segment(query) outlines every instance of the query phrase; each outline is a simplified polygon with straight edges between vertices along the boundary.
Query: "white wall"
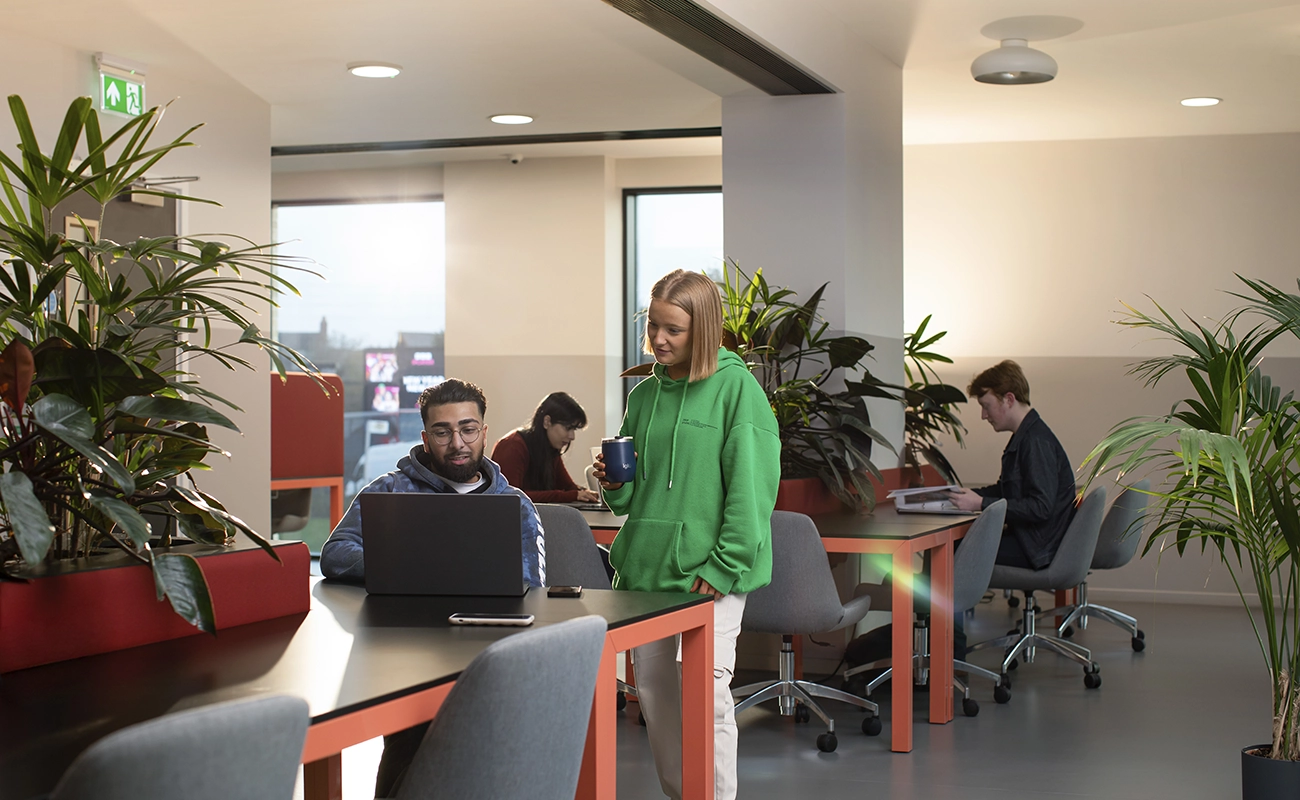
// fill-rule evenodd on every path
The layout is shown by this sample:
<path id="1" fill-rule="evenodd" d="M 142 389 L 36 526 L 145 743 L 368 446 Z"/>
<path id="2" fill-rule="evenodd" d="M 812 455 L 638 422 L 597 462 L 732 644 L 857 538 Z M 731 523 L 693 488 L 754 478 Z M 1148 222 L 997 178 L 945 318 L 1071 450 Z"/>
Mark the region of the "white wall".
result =
<path id="1" fill-rule="evenodd" d="M 189 187 L 190 193 L 218 201 L 222 207 L 190 205 L 186 230 L 197 235 L 212 232 L 235 234 L 256 242 L 269 242 L 270 162 L 270 109 L 267 104 L 127 8 L 101 4 L 76 10 L 80 3 L 32 8 L 11 16 L 0 36 L 0 66 L 7 76 L 5 92 L 23 95 L 41 142 L 49 148 L 72 98 L 98 92 L 91 53 L 104 50 L 148 64 L 147 99 L 151 106 L 175 99 L 159 128 L 156 140 L 177 136 L 192 124 L 207 123 L 190 138 L 200 146 L 179 150 L 155 167 L 150 176 L 198 175 L 201 181 Z M 213 437 L 233 455 L 229 461 L 211 457 L 213 472 L 197 476 L 200 486 L 222 500 L 230 510 L 261 532 L 269 532 L 269 391 L 265 360 L 247 350 L 244 355 L 260 365 L 257 372 L 230 373 L 209 364 L 202 369 L 204 384 L 244 409 L 232 415 L 243 431 L 242 435 L 219 433 Z M 6 121 L 3 143 L 10 154 L 15 135 Z M 69 20 L 94 18 L 96 24 L 70 25 Z M 269 331 L 269 320 L 264 313 L 258 324 Z M 51 30 L 57 31 L 58 42 L 47 39 Z M 104 126 L 112 127 L 112 117 L 103 118 Z"/>
<path id="2" fill-rule="evenodd" d="M 1236 272 L 1295 291 L 1295 254 L 1300 244 L 1300 134 L 1149 139 L 913 146 L 905 149 L 906 211 L 906 319 L 909 329 L 932 312 L 932 331 L 951 331 L 936 349 L 957 359 L 942 375 L 963 389 L 975 373 L 1007 357 L 1020 361 L 1030 382 L 1032 402 L 1057 434 L 1071 459 L 1078 465 L 1112 425 L 1130 416 L 1163 414 L 1189 391 L 1185 379 L 1176 374 L 1153 390 L 1126 373 L 1130 363 L 1171 348 L 1150 334 L 1114 324 L 1126 303 L 1153 312 L 1152 297 L 1172 313 L 1184 311 L 1198 319 L 1217 317 L 1238 304 L 1223 291 L 1237 289 Z M 1150 556 L 1116 572 L 1096 574 L 1090 582 L 1097 597 L 1236 603 L 1235 589 L 1218 558 L 1193 554 L 1183 558 Z M 966 451 L 949 444 L 946 452 L 966 482 L 976 486 L 996 480 L 1000 453 L 1009 436 L 991 432 L 972 403 L 962 415 L 971 431 Z M 1300 389 L 1300 346 L 1289 340 L 1277 347 L 1264 368 L 1287 389 Z"/>

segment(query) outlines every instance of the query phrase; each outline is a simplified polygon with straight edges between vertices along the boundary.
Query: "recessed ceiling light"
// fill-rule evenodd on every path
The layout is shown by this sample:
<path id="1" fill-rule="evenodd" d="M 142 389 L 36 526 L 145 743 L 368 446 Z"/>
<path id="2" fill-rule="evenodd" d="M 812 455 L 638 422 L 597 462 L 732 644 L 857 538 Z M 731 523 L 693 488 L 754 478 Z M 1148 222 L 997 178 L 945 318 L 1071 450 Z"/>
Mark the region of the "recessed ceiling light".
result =
<path id="1" fill-rule="evenodd" d="M 1221 102 L 1221 98 L 1209 97 L 1193 97 L 1180 100 L 1181 105 L 1188 107 L 1207 107 L 1216 105 Z"/>
<path id="2" fill-rule="evenodd" d="M 492 122 L 500 124 L 513 125 L 527 124 L 533 122 L 533 117 L 527 115 L 517 114 L 501 114 L 494 115 L 489 118 Z"/>
<path id="3" fill-rule="evenodd" d="M 395 77 L 403 70 L 399 65 L 383 62 L 368 61 L 366 62 L 352 62 L 347 65 L 347 69 L 355 76 L 369 78 L 390 78 Z"/>

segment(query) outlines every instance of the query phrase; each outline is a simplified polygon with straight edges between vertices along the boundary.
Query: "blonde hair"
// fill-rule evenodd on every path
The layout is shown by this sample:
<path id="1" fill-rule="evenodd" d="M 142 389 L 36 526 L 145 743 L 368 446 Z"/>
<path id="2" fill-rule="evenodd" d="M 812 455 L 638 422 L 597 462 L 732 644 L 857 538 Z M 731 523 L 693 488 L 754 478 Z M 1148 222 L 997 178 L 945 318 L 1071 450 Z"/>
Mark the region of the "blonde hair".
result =
<path id="1" fill-rule="evenodd" d="M 679 269 L 666 275 L 656 282 L 651 293 L 652 299 L 670 303 L 684 310 L 691 318 L 691 355 L 689 381 L 693 382 L 705 379 L 717 371 L 717 356 L 723 335 L 722 309 L 719 289 L 715 283 L 703 273 L 689 272 Z M 643 353 L 652 354 L 653 349 L 647 331 L 643 336 Z"/>

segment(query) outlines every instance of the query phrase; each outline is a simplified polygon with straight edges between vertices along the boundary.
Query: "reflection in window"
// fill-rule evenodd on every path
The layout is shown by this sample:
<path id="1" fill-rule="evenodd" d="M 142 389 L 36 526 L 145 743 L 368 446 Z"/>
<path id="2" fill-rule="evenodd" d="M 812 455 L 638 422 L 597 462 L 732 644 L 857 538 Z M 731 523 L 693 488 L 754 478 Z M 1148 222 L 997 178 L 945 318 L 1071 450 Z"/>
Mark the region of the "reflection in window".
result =
<path id="1" fill-rule="evenodd" d="M 302 294 L 280 296 L 274 319 L 275 338 L 304 352 L 322 371 L 340 374 L 345 388 L 345 504 L 370 480 L 394 468 L 398 459 L 420 440 L 421 425 L 416 404 L 421 390 L 442 381 L 446 371 L 444 356 L 445 308 L 445 219 L 442 201 L 383 203 L 276 205 L 272 215 L 280 254 L 310 258 L 326 280 L 288 270 L 284 275 Z M 291 534 L 317 550 L 329 532 L 327 493 L 321 490 L 313 500 L 309 527 Z"/>

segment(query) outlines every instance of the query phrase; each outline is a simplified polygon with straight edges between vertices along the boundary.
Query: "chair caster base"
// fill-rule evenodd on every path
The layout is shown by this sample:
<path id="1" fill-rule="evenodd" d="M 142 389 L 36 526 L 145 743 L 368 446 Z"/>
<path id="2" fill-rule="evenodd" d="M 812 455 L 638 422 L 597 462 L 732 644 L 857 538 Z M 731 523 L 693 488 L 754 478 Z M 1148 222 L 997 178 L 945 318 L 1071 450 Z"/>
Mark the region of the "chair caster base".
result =
<path id="1" fill-rule="evenodd" d="M 974 717 L 978 715 L 980 708 L 978 703 L 972 698 L 963 698 L 962 705 L 963 714 L 968 717 Z"/>
<path id="2" fill-rule="evenodd" d="M 793 715 L 795 723 L 806 723 L 810 721 L 811 713 L 807 706 L 802 704 L 798 704 Z"/>
<path id="3" fill-rule="evenodd" d="M 882 732 L 883 726 L 878 716 L 874 715 L 864 718 L 861 727 L 864 734 L 868 736 L 877 736 Z"/>
<path id="4" fill-rule="evenodd" d="M 1008 703 L 1011 697 L 1009 686 L 1006 684 L 1004 678 L 1004 683 L 994 687 L 994 698 L 996 703 L 1003 704 Z"/>
<path id="5" fill-rule="evenodd" d="M 1132 649 L 1136 652 L 1142 652 L 1145 648 L 1145 643 L 1144 639 L 1135 636 L 1131 640 Z"/>
<path id="6" fill-rule="evenodd" d="M 616 707 L 619 712 L 625 709 L 628 703 L 626 695 L 622 692 L 616 692 Z"/>
<path id="7" fill-rule="evenodd" d="M 817 737 L 816 744 L 817 748 L 822 752 L 829 753 L 833 752 L 837 749 L 838 743 L 836 735 L 830 732 L 821 734 Z"/>

